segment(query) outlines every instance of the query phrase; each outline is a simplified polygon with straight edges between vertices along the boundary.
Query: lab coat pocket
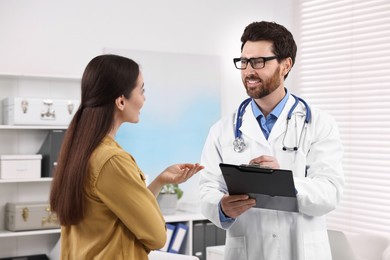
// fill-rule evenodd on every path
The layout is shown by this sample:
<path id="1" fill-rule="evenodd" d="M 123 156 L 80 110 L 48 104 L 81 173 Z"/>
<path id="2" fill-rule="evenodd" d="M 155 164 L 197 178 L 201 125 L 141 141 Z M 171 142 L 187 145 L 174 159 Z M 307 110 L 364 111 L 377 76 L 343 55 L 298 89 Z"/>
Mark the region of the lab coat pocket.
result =
<path id="1" fill-rule="evenodd" d="M 326 229 L 325 231 L 320 231 L 306 232 L 304 235 L 304 242 L 305 260 L 330 260 L 332 259 L 330 249 L 327 233 Z"/>
<path id="2" fill-rule="evenodd" d="M 240 259 L 241 260 L 245 260 L 247 259 L 246 240 L 244 236 L 240 237 L 232 237 L 228 236 L 226 241 L 225 254 L 225 259 L 234 260 Z"/>

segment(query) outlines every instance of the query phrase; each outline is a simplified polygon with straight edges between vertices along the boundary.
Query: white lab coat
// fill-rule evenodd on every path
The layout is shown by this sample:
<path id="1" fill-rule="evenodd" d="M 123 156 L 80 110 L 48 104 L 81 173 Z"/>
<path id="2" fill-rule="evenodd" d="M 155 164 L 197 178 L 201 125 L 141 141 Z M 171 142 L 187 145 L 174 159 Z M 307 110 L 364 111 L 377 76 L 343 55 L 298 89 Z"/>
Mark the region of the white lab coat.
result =
<path id="1" fill-rule="evenodd" d="M 343 191 L 344 181 L 342 166 L 342 155 L 343 151 L 337 126 L 333 118 L 329 115 L 312 107 L 312 120 L 308 126 L 306 135 L 297 152 L 282 151 L 282 141 L 286 128 L 286 122 L 287 114 L 294 102 L 294 98 L 290 95 L 284 109 L 275 124 L 267 141 L 265 138 L 253 114 L 250 103 L 247 107 L 240 128 L 247 147 L 242 153 L 235 152 L 233 148 L 235 121 L 235 114 L 224 117 L 211 128 L 203 150 L 201 164 L 206 167 L 200 175 L 200 192 L 202 213 L 217 226 L 227 230 L 225 253 L 225 260 L 331 260 L 331 255 L 327 233 L 326 219 L 325 215 L 336 208 Z M 247 211 L 233 221 L 221 223 L 219 218 L 218 205 L 222 197 L 228 191 L 219 167 L 220 162 L 235 164 L 247 164 L 252 159 L 261 155 L 268 155 L 276 157 L 282 169 L 289 169 L 293 171 L 294 181 L 297 191 L 299 213 L 295 213 L 273 210 L 253 208 Z M 300 134 L 304 120 L 305 106 L 300 102 L 294 111 L 285 141 L 287 146 L 295 146 Z"/>

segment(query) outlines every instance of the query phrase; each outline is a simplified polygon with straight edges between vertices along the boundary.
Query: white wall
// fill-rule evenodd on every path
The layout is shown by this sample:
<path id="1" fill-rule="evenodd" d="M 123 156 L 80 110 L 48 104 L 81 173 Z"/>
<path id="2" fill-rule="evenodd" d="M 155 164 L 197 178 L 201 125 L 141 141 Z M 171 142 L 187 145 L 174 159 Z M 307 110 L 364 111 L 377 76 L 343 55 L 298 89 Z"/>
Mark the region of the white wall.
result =
<path id="1" fill-rule="evenodd" d="M 124 0 L 72 0 L 62 1 L 40 0 L 0 0 L 0 73 L 69 76 L 81 77 L 85 67 L 92 58 L 103 53 L 103 49 L 122 49 L 212 55 L 221 56 L 222 68 L 216 69 L 214 73 L 221 73 L 221 111 L 223 115 L 235 109 L 246 96 L 240 77 L 240 71 L 234 68 L 232 58 L 240 56 L 241 36 L 245 26 L 254 21 L 266 20 L 280 23 L 293 30 L 293 0 L 250 0 L 238 1 L 216 0 L 198 0 L 194 1 L 178 0 L 155 1 L 149 0 L 138 1 Z M 289 75 L 289 80 L 293 79 L 293 72 Z M 171 68 L 173 74 L 177 68 Z"/>
<path id="2" fill-rule="evenodd" d="M 240 37 L 245 26 L 253 21 L 266 20 L 279 22 L 292 30 L 293 0 L 246 0 L 242 1 L 208 0 L 187 1 L 181 0 L 152 1 L 108 0 L 59 1 L 41 0 L 0 0 L 0 73 L 60 75 L 67 76 L 81 76 L 86 65 L 91 58 L 102 53 L 104 48 L 111 48 L 216 55 L 221 56 L 223 63 L 222 73 L 223 85 L 221 100 L 223 114 L 234 109 L 245 96 L 239 73 L 233 66 L 232 58 L 240 55 Z M 171 73 L 175 73 L 174 67 Z"/>

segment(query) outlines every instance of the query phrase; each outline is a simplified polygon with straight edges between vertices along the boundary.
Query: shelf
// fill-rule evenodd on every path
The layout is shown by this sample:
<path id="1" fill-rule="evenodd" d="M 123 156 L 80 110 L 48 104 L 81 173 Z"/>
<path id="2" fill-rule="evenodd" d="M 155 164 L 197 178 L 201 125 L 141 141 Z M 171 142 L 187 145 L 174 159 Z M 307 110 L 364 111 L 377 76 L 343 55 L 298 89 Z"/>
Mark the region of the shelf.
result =
<path id="1" fill-rule="evenodd" d="M 0 73 L 0 78 L 17 79 L 21 78 L 28 79 L 36 79 L 51 80 L 55 80 L 74 81 L 81 81 L 81 77 L 71 76 L 66 76 L 60 75 L 62 76 L 54 75 L 46 75 L 26 74 L 20 74 L 4 73 Z"/>
<path id="2" fill-rule="evenodd" d="M 0 184 L 3 183 L 24 183 L 41 182 L 51 182 L 52 180 L 52 178 L 50 177 L 43 177 L 43 178 L 25 179 L 0 179 Z"/>
<path id="3" fill-rule="evenodd" d="M 168 215 L 164 215 L 164 218 L 166 222 L 181 222 L 201 220 L 205 220 L 205 217 L 200 213 L 185 212 L 183 211 L 178 210 L 177 209 L 176 214 Z"/>
<path id="4" fill-rule="evenodd" d="M 53 178 L 49 177 L 40 178 L 40 174 L 34 178 L 24 179 L 0 179 L 0 259 L 13 255 L 33 255 L 38 252 L 46 255 L 50 253 L 55 243 L 60 236 L 61 231 L 60 227 L 25 231 L 10 231 L 6 230 L 6 203 L 12 202 L 16 203 L 23 202 L 43 202 L 47 203 L 49 196 Z M 67 75 L 59 75 L 29 74 L 15 73 L 4 71 L 0 71 L 0 101 L 6 98 L 21 97 L 63 99 L 80 99 L 81 94 L 80 90 L 81 76 Z M 43 152 L 36 152 L 40 151 L 45 142 L 49 142 L 48 138 L 51 133 L 63 132 L 68 129 L 68 121 L 37 121 L 35 125 L 31 123 L 27 124 L 7 125 L 0 119 L 0 154 L 11 155 L 11 154 L 30 155 Z"/>
<path id="5" fill-rule="evenodd" d="M 60 234 L 61 230 L 60 228 L 56 228 L 54 229 L 37 230 L 31 231 L 14 231 L 0 230 L 0 238 L 15 237 L 31 236 L 36 235 L 56 234 Z"/>
<path id="6" fill-rule="evenodd" d="M 0 238 L 9 237 L 19 237 L 33 235 L 54 234 L 62 232 L 59 228 L 57 229 L 38 230 L 30 231 L 14 231 L 0 230 Z M 164 217 L 167 223 L 168 222 L 182 222 L 198 220 L 203 220 L 205 219 L 203 215 L 199 213 L 195 213 L 183 212 L 178 211 L 175 215 L 165 215 Z"/>
<path id="7" fill-rule="evenodd" d="M 67 129 L 68 127 L 69 126 L 59 125 L 33 125 L 29 126 L 25 125 L 0 125 L 0 131 L 1 129 L 6 130 L 43 130 L 62 129 Z"/>

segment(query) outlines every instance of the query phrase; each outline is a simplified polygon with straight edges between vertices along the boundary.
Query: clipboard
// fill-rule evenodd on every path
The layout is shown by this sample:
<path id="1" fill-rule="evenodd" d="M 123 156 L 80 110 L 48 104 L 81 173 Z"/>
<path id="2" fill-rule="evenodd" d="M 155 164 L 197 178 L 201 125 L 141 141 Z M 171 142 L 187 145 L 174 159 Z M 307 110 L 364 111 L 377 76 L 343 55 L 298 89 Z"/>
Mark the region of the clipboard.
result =
<path id="1" fill-rule="evenodd" d="M 220 167 L 230 195 L 248 194 L 252 198 L 256 198 L 256 208 L 261 208 L 293 212 L 299 212 L 295 186 L 293 178 L 293 174 L 291 170 L 277 169 L 263 168 L 257 165 L 236 165 L 220 163 Z"/>

